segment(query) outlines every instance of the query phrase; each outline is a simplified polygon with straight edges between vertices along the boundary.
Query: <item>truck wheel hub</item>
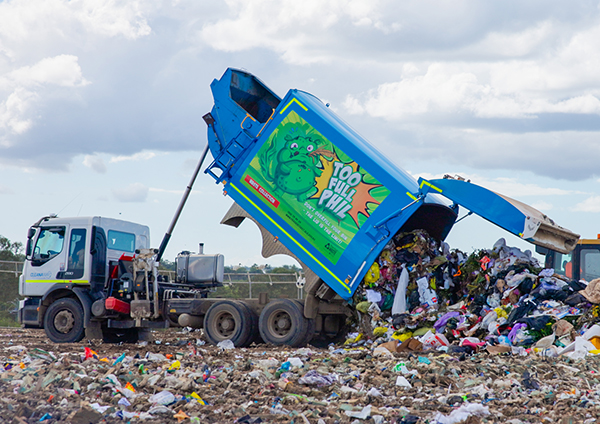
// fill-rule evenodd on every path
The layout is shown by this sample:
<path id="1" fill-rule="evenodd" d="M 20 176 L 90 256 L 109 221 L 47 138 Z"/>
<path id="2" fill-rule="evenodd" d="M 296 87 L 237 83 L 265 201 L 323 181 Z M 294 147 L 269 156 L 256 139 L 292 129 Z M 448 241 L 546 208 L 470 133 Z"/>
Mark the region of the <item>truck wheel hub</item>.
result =
<path id="1" fill-rule="evenodd" d="M 274 321 L 274 325 L 276 330 L 279 334 L 283 334 L 287 332 L 291 327 L 291 322 L 290 318 L 288 314 L 283 312 L 279 312 L 275 317 Z"/>
<path id="2" fill-rule="evenodd" d="M 223 330 L 229 330 L 233 328 L 233 324 L 231 320 L 229 319 L 227 319 L 222 321 L 221 326 Z"/>
<path id="3" fill-rule="evenodd" d="M 74 316 L 70 311 L 64 310 L 55 315 L 54 321 L 54 325 L 57 331 L 65 334 L 72 330 L 74 326 Z"/>
<path id="4" fill-rule="evenodd" d="M 235 329 L 235 322 L 234 317 L 227 313 L 224 313 L 217 317 L 215 324 L 216 324 L 216 328 L 217 332 L 221 334 L 221 336 L 226 337 L 230 337 L 233 333 Z"/>

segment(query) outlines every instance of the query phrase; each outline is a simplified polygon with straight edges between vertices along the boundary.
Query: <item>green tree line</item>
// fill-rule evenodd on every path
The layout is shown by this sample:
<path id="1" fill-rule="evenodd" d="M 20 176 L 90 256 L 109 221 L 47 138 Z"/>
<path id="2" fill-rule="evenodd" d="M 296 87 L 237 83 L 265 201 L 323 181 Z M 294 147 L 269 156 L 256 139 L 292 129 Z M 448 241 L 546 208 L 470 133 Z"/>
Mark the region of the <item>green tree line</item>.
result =
<path id="1" fill-rule="evenodd" d="M 278 267 L 273 267 L 268 264 L 263 265 L 254 264 L 250 266 L 225 266 L 224 273 L 232 275 L 231 282 L 234 284 L 228 284 L 229 280 L 227 277 L 223 287 L 216 288 L 208 297 L 229 298 L 257 298 L 260 292 L 267 292 L 270 298 L 298 298 L 298 290 L 295 284 L 296 280 L 292 274 L 296 274 L 300 272 L 300 268 L 294 265 L 285 265 Z M 161 270 L 176 271 L 176 263 L 162 259 L 159 269 Z M 252 284 L 248 284 L 248 276 L 249 272 L 251 275 Z M 287 284 L 278 284 L 283 282 Z"/>
<path id="2" fill-rule="evenodd" d="M 18 276 L 13 272 L 3 272 L 6 271 L 14 271 L 15 267 L 11 264 L 2 264 L 0 267 L 0 326 L 18 326 L 14 312 L 18 306 Z M 24 259 L 22 242 L 12 242 L 7 238 L 0 235 L 0 261 L 22 262 Z"/>

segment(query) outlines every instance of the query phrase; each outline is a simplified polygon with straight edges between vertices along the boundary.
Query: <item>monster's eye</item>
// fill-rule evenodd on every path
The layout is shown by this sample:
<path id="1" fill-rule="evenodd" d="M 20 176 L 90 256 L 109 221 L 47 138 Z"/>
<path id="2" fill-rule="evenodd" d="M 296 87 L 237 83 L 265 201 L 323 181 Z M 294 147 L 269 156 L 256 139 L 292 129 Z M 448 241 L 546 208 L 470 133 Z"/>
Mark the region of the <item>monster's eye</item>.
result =
<path id="1" fill-rule="evenodd" d="M 292 143 L 290 147 L 293 149 L 294 149 L 298 148 L 298 144 L 294 142 L 295 143 Z"/>
<path id="2" fill-rule="evenodd" d="M 311 152 L 312 150 L 313 152 L 314 147 L 313 145 L 309 145 L 306 147 L 307 151 Z"/>

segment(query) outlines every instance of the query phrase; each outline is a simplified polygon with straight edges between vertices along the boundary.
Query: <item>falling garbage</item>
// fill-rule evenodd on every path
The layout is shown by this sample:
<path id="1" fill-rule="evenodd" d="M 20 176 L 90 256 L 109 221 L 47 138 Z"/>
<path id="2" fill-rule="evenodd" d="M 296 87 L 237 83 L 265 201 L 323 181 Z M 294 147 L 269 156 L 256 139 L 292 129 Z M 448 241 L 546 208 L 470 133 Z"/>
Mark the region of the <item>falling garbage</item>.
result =
<path id="1" fill-rule="evenodd" d="M 384 248 L 353 297 L 355 319 L 345 345 L 349 347 L 368 346 L 377 356 L 384 355 L 381 345 L 391 353 L 407 350 L 406 341 L 420 342 L 421 346 L 412 346 L 411 351 L 432 350 L 469 355 L 484 350 L 497 353 L 515 352 L 520 355 L 524 350 L 527 354 L 585 356 L 594 352 L 600 345 L 600 333 L 581 338 L 591 328 L 598 317 L 600 298 L 594 303 L 597 280 L 590 282 L 572 280 L 550 269 L 545 269 L 530 252 L 507 246 L 504 239 L 499 239 L 492 248 L 479 250 L 468 255 L 435 240 L 421 229 L 397 234 Z"/>

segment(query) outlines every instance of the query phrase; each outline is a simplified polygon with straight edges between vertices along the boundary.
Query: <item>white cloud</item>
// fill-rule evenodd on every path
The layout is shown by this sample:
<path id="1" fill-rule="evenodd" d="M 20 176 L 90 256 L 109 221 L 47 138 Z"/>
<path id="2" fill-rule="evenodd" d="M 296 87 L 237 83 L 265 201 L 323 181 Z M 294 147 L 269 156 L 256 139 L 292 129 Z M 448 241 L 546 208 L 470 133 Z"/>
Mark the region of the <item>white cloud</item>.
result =
<path id="1" fill-rule="evenodd" d="M 367 93 L 362 101 L 352 95 L 347 96 L 344 105 L 351 114 L 367 113 L 372 116 L 393 120 L 400 120 L 414 115 L 437 114 L 457 114 L 466 113 L 479 118 L 530 118 L 542 113 L 567 113 L 600 114 L 600 100 L 595 96 L 588 93 L 562 100 L 555 100 L 532 94 L 528 95 L 515 91 L 503 91 L 489 84 L 482 83 L 476 73 L 461 71 L 460 68 L 469 68 L 466 64 L 459 66 L 440 63 L 434 63 L 428 67 L 424 74 L 404 77 L 400 81 L 382 84 Z"/>
<path id="2" fill-rule="evenodd" d="M 45 91 L 48 87 L 54 86 L 74 88 L 90 84 L 84 79 L 76 56 L 70 55 L 57 55 L 59 56 L 44 58 L 33 65 L 19 68 L 0 76 L 0 96 L 2 91 L 9 93 L 4 100 L 0 97 L 0 145 L 6 147 L 14 143 L 9 135 L 18 135 L 27 132 L 32 126 L 34 122 L 36 105 L 44 97 Z"/>
<path id="3" fill-rule="evenodd" d="M 539 202 L 535 202 L 531 204 L 532 207 L 538 210 L 543 212 L 547 212 L 555 208 L 553 206 L 551 203 L 545 201 L 541 201 Z"/>
<path id="4" fill-rule="evenodd" d="M 127 156 L 122 155 L 118 156 L 114 156 L 110 158 L 110 163 L 116 163 L 126 161 L 143 161 L 151 159 L 158 155 L 154 152 L 147 151 L 143 151 Z"/>
<path id="5" fill-rule="evenodd" d="M 66 87 L 76 87 L 88 85 L 89 83 L 82 75 L 82 71 L 76 56 L 63 54 L 53 57 L 44 58 L 32 66 L 25 66 L 8 73 L 5 78 L 17 85 L 26 87 L 38 85 L 49 84 Z"/>
<path id="6" fill-rule="evenodd" d="M 118 188 L 112 189 L 112 194 L 118 201 L 123 202 L 145 202 L 147 198 L 149 190 L 148 187 L 140 183 L 133 183 L 125 187 Z"/>
<path id="7" fill-rule="evenodd" d="M 600 196 L 591 196 L 584 200 L 584 201 L 577 204 L 573 206 L 572 211 L 581 212 L 587 212 L 596 213 L 600 212 Z"/>
<path id="8" fill-rule="evenodd" d="M 429 134 L 429 129 L 420 129 L 423 139 L 419 144 L 409 140 L 396 142 L 392 147 L 395 154 L 410 151 L 411 156 L 422 159 L 430 159 L 443 160 L 449 170 L 464 166 L 482 170 L 483 175 L 488 170 L 525 170 L 538 175 L 548 176 L 555 179 L 574 180 L 585 179 L 598 174 L 598 166 L 597 159 L 600 155 L 600 132 L 595 131 L 506 132 L 487 130 L 464 131 L 451 128 L 439 127 Z"/>
<path id="9" fill-rule="evenodd" d="M 484 38 L 465 49 L 465 50 L 481 52 L 489 52 L 493 54 L 512 58 L 517 57 L 523 57 L 534 53 L 544 45 L 542 44 L 554 38 L 557 30 L 553 22 L 547 20 L 537 23 L 533 22 L 531 27 L 527 27 L 519 31 L 493 31 L 484 36 Z"/>
<path id="10" fill-rule="evenodd" d="M 0 102 L 0 130 L 6 130 L 7 133 L 17 134 L 21 134 L 27 131 L 32 126 L 32 120 L 28 117 L 28 113 L 33 103 L 37 98 L 36 94 L 22 87 L 16 87 L 14 91 L 7 96 L 6 100 Z M 9 138 L 2 135 L 3 131 L 0 131 L 0 146 L 8 147 L 12 144 Z"/>
<path id="11" fill-rule="evenodd" d="M 317 0 L 305 0 L 301 2 L 294 0 L 230 0 L 226 2 L 233 16 L 221 19 L 203 26 L 200 36 L 203 41 L 215 49 L 227 52 L 238 52 L 254 48 L 269 49 L 279 53 L 284 61 L 295 64 L 327 63 L 331 61 L 336 54 L 330 48 L 337 38 L 331 30 L 337 25 L 348 23 L 352 26 L 363 27 L 372 27 L 378 31 L 389 33 L 397 31 L 401 26 L 395 22 L 388 24 L 382 21 L 383 14 L 379 8 L 381 0 L 354 0 L 350 1 L 338 0 L 324 2 Z"/>
<path id="12" fill-rule="evenodd" d="M 0 2 L 0 146 L 7 147 L 15 144 L 16 136 L 27 133 L 41 119 L 40 108 L 53 97 L 77 97 L 76 90 L 91 83 L 83 75 L 78 56 L 70 53 L 75 50 L 90 50 L 98 39 L 117 37 L 133 40 L 149 35 L 151 31 L 144 13 L 154 9 L 154 1 L 82 0 L 77 1 L 49 0 L 15 1 Z M 60 93 L 52 90 L 60 86 L 64 91 Z"/>
<path id="13" fill-rule="evenodd" d="M 151 192 L 162 193 L 174 194 L 181 195 L 184 193 L 184 190 L 171 190 L 159 188 L 152 188 L 153 187 L 149 188 L 150 193 Z M 193 190 L 191 193 L 191 194 L 195 194 Z"/>
<path id="14" fill-rule="evenodd" d="M 563 196 L 577 193 L 578 192 L 551 187 L 543 187 L 536 184 L 519 182 L 517 179 L 504 177 L 494 178 L 488 178 L 480 175 L 457 172 L 448 174 L 453 177 L 459 176 L 487 189 L 516 199 L 527 196 Z M 435 179 L 439 179 L 443 178 L 444 174 L 419 173 L 414 175 L 415 179 L 421 177 L 428 180 Z M 541 205 L 546 209 L 551 208 L 550 204 L 539 202 L 537 203 Z"/>
<path id="15" fill-rule="evenodd" d="M 500 193 L 515 197 L 530 196 L 563 196 L 573 194 L 573 191 L 566 190 L 552 187 L 542 187 L 536 184 L 527 183 L 523 183 L 511 178 L 497 178 L 492 180 L 484 178 L 477 178 L 474 182 L 481 185 L 484 185 L 491 190 Z"/>
<path id="16" fill-rule="evenodd" d="M 107 169 L 106 165 L 101 157 L 97 155 L 85 155 L 82 164 L 98 173 L 106 173 Z"/>
<path id="17" fill-rule="evenodd" d="M 90 30 L 102 35 L 112 37 L 121 35 L 129 39 L 134 39 L 148 35 L 152 32 L 144 15 L 144 10 L 153 2 L 143 1 L 122 1 L 88 0 L 84 2 L 80 2 L 80 8 L 74 8 L 74 15 L 83 25 L 88 27 Z"/>
<path id="18" fill-rule="evenodd" d="M 83 31 L 109 37 L 122 36 L 129 39 L 135 39 L 150 34 L 151 30 L 143 11 L 152 3 L 148 1 L 86 0 L 74 1 L 52 0 L 33 0 L 31 1 L 7 1 L 0 3 L 0 37 L 10 41 L 15 41 L 32 38 L 41 38 L 58 35 L 67 38 L 74 35 L 79 31 Z"/>

